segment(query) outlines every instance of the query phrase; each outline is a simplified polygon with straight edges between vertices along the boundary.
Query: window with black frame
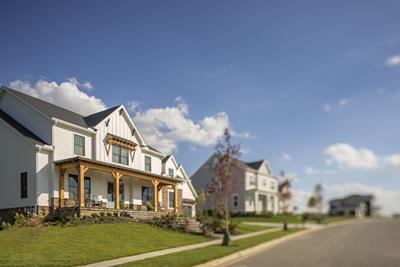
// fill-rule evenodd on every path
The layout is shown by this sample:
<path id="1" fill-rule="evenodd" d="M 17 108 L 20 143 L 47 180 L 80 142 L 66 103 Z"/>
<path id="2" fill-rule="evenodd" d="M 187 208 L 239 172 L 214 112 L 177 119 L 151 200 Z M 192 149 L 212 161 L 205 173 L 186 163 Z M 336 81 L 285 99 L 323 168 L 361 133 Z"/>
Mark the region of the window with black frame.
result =
<path id="1" fill-rule="evenodd" d="M 142 202 L 144 205 L 148 203 L 151 203 L 153 199 L 153 193 L 151 188 L 149 187 L 142 187 Z"/>
<path id="2" fill-rule="evenodd" d="M 175 195 L 174 191 L 168 191 L 168 207 L 170 208 L 174 208 L 175 200 Z"/>
<path id="3" fill-rule="evenodd" d="M 128 165 L 129 161 L 129 149 L 116 145 L 112 145 L 112 161 L 115 163 L 123 164 L 124 165 Z"/>
<path id="4" fill-rule="evenodd" d="M 77 175 L 74 175 L 70 174 L 69 177 L 68 189 L 69 191 L 69 199 L 72 199 L 76 201 L 77 202 L 78 201 L 79 193 L 79 180 Z M 91 184 L 90 177 L 85 177 L 84 180 L 84 196 L 85 200 L 89 200 L 90 199 L 91 189 Z"/>
<path id="5" fill-rule="evenodd" d="M 74 154 L 82 156 L 85 156 L 85 138 L 82 136 L 75 134 L 74 135 Z"/>

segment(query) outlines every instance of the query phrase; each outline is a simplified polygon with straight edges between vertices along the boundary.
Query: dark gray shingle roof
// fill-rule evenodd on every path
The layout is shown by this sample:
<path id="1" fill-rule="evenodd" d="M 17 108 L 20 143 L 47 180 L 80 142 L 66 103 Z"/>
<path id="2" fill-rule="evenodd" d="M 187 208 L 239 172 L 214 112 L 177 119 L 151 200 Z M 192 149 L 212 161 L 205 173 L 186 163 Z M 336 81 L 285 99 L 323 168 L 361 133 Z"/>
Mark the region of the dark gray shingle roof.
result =
<path id="1" fill-rule="evenodd" d="M 250 162 L 248 162 L 245 164 L 251 168 L 258 170 L 261 166 L 263 164 L 264 160 L 259 160 L 261 161 Z"/>
<path id="2" fill-rule="evenodd" d="M 76 125 L 87 128 L 87 125 L 83 116 L 79 114 L 47 102 L 42 100 L 23 93 L 19 91 L 10 88 L 2 87 L 7 90 L 21 99 L 46 115 L 51 118 L 57 118 Z"/>
<path id="3" fill-rule="evenodd" d="M 10 88 L 3 86 L 0 88 L 8 91 L 40 111 L 46 115 L 51 118 L 55 118 L 86 128 L 93 127 L 95 126 L 108 116 L 120 106 L 117 106 L 95 113 L 85 117 L 79 114 L 39 99 Z"/>
<path id="4" fill-rule="evenodd" d="M 96 113 L 90 115 L 84 118 L 85 121 L 88 127 L 93 127 L 97 125 L 108 116 L 118 108 L 121 106 L 116 106 Z"/>
<path id="5" fill-rule="evenodd" d="M 0 108 L 0 118 L 8 124 L 34 144 L 41 145 L 47 145 L 47 143 L 39 137 L 37 136 L 21 124 L 19 123 L 6 113 L 2 110 Z"/>

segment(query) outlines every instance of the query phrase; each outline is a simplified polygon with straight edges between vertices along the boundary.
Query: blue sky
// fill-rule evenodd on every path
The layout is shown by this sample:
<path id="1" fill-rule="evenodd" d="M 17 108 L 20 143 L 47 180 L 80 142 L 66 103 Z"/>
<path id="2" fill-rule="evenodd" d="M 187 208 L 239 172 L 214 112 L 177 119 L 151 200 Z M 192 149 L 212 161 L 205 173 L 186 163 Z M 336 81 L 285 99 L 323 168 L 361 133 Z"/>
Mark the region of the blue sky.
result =
<path id="1" fill-rule="evenodd" d="M 46 81 L 56 89 L 63 83 L 101 101 L 95 108 L 125 104 L 148 133 L 161 135 L 168 149 L 173 149 L 178 160 L 183 163 L 190 174 L 213 152 L 211 142 L 222 126 L 229 125 L 236 133 L 236 141 L 242 144 L 244 152 L 242 159 L 249 160 L 268 159 L 275 173 L 284 170 L 295 178 L 294 188 L 298 196 L 297 202 L 303 203 L 317 181 L 324 184 L 328 198 L 354 192 L 371 192 L 376 194 L 385 212 L 400 211 L 400 141 L 399 137 L 400 91 L 400 3 L 396 1 L 235 1 L 56 1 L 2 1 L 0 21 L 0 83 L 36 91 L 41 90 L 43 98 L 70 107 L 71 103 L 63 103 L 63 98 L 50 98 L 38 80 Z M 183 123 L 205 134 L 191 138 L 183 137 L 186 128 L 171 128 L 173 123 Z M 210 124 L 202 124 L 205 118 L 213 119 Z M 158 119 L 162 121 L 162 125 L 153 122 Z"/>

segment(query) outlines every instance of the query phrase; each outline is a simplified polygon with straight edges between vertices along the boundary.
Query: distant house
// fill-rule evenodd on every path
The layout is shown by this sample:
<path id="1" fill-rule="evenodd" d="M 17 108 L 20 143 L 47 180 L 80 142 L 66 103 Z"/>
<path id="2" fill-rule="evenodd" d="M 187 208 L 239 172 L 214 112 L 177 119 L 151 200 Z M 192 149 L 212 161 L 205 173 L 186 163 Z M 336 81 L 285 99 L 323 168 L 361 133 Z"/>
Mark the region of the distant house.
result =
<path id="1" fill-rule="evenodd" d="M 330 215 L 342 215 L 347 216 L 364 217 L 368 217 L 372 216 L 374 212 L 373 209 L 373 203 L 374 197 L 371 195 L 353 195 L 340 199 L 335 199 L 330 201 L 330 212 L 329 210 Z"/>
<path id="2" fill-rule="evenodd" d="M 266 160 L 262 160 L 254 162 L 246 162 L 239 160 L 237 161 L 239 168 L 236 175 L 237 182 L 235 190 L 230 197 L 229 202 L 231 213 L 253 213 L 255 214 L 270 213 L 274 214 L 278 212 L 278 182 L 277 177 L 273 176 L 269 165 Z M 191 180 L 197 190 L 200 191 L 208 192 L 214 174 L 212 169 L 213 163 L 217 156 L 214 154 L 191 176 Z M 207 194 L 206 209 L 211 209 L 215 208 L 212 198 L 212 193 Z"/>
<path id="3" fill-rule="evenodd" d="M 123 105 L 117 106 L 88 116 L 84 116 L 6 87 L 0 87 L 0 217 L 19 210 L 46 214 L 55 210 L 63 211 L 78 210 L 78 215 L 102 211 L 121 211 L 133 214 L 146 214 L 151 217 L 169 211 L 194 216 L 196 193 L 182 165 L 178 164 L 172 155 L 166 155 L 148 145 Z"/>

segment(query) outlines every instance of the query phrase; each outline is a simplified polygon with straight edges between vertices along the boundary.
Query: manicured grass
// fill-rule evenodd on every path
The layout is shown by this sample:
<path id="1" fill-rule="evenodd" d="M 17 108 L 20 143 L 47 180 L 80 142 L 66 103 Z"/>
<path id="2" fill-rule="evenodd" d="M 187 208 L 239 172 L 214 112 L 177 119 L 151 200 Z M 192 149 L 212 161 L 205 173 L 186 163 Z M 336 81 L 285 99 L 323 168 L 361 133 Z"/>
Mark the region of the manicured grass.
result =
<path id="1" fill-rule="evenodd" d="M 301 219 L 302 220 L 300 215 L 275 215 L 270 217 L 254 216 L 235 217 L 234 220 L 241 222 L 245 221 L 248 222 L 263 222 L 278 223 L 282 223 L 286 221 L 288 223 L 301 223 Z"/>
<path id="2" fill-rule="evenodd" d="M 153 258 L 121 265 L 119 266 L 130 267 L 140 267 L 144 266 L 149 267 L 166 267 L 172 266 L 187 267 L 196 265 L 229 255 L 236 252 L 259 244 L 271 240 L 296 232 L 301 230 L 294 228 L 286 232 L 280 231 L 235 241 L 233 246 L 227 247 L 219 245 L 215 245 L 199 249 L 176 253 Z"/>
<path id="3" fill-rule="evenodd" d="M 242 234 L 244 234 L 259 231 L 271 229 L 273 227 L 263 226 L 253 225 L 249 225 L 241 223 L 236 227 L 235 232 Z"/>
<path id="4" fill-rule="evenodd" d="M 81 225 L 74 227 L 50 227 L 36 228 L 32 227 L 14 228 L 9 231 L 4 231 L 0 232 L 0 265 L 13 266 L 17 265 L 22 266 L 72 266 L 96 262 L 163 249 L 207 241 L 205 237 L 166 230 L 156 227 L 144 224 L 97 224 L 93 225 Z"/>

